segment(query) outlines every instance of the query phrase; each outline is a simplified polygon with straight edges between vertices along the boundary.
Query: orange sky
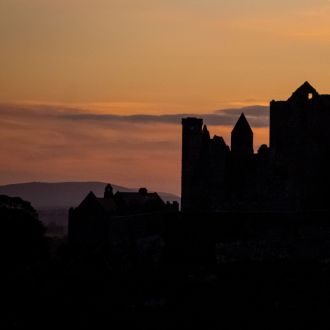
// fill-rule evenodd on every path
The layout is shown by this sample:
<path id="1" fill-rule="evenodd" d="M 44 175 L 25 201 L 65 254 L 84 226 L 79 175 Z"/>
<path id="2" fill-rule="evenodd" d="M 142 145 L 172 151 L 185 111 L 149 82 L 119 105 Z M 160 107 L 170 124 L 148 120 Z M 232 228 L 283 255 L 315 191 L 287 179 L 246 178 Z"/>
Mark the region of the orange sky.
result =
<path id="1" fill-rule="evenodd" d="M 330 89 L 330 1 L 326 0 L 249 0 L 64 0 L 1 0 L 0 5 L 0 38 L 1 42 L 0 63 L 0 139 L 0 184 L 34 180 L 41 181 L 76 180 L 102 180 L 129 186 L 147 186 L 151 189 L 179 193 L 180 165 L 180 124 L 166 118 L 137 118 L 102 117 L 102 115 L 125 116 L 135 114 L 147 115 L 194 114 L 209 116 L 218 110 L 268 104 L 271 99 L 285 99 L 307 79 L 321 93 L 329 93 Z M 221 135 L 228 139 L 232 121 L 213 124 L 210 133 Z M 267 125 L 259 124 L 255 128 L 255 148 L 268 140 Z M 80 114 L 91 114 L 97 117 L 85 118 Z"/>

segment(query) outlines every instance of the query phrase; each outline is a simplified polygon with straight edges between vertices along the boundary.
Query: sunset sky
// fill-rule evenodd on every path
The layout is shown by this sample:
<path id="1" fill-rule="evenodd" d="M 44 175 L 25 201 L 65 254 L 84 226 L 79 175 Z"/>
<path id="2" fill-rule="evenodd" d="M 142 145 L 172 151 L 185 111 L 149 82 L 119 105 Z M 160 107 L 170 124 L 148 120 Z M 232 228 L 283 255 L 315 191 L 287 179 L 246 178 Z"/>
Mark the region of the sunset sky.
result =
<path id="1" fill-rule="evenodd" d="M 273 99 L 287 99 L 306 79 L 321 93 L 330 93 L 330 0 L 91 0 L 0 0 L 0 7 L 0 139 L 0 184 L 33 181 L 105 181 L 130 187 L 146 186 L 151 190 L 180 193 L 181 128 L 180 118 L 188 114 L 204 117 L 212 134 L 223 135 L 228 143 L 232 126 L 244 109 L 255 133 L 255 151 L 261 143 L 268 143 L 268 102 Z"/>

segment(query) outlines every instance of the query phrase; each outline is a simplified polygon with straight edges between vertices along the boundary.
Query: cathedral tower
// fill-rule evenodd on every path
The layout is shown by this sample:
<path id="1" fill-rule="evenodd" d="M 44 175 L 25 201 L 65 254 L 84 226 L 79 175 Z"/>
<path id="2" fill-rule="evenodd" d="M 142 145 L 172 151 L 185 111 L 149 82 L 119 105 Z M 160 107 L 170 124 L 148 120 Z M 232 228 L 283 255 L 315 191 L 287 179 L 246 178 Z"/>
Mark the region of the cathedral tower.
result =
<path id="1" fill-rule="evenodd" d="M 196 181 L 197 169 L 200 158 L 203 132 L 202 128 L 203 124 L 203 120 L 196 118 L 183 118 L 182 121 L 182 167 L 181 190 L 181 211 L 188 211 L 193 209 L 194 202 L 194 197 L 197 193 L 197 188 L 194 184 L 194 181 Z"/>
<path id="2" fill-rule="evenodd" d="M 253 155 L 253 133 L 251 128 L 244 114 L 242 113 L 231 133 L 231 151 L 234 156 L 244 157 L 248 157 Z"/>

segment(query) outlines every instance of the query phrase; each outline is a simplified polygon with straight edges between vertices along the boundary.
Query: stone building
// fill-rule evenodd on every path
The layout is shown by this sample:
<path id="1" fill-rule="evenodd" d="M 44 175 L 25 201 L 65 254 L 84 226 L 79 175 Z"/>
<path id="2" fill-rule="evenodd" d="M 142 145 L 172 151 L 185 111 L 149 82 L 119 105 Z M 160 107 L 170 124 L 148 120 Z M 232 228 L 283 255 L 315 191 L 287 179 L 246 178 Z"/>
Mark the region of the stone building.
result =
<path id="1" fill-rule="evenodd" d="M 196 118 L 182 118 L 182 194 L 181 206 L 183 212 L 206 211 L 295 211 L 320 210 L 328 209 L 329 190 L 330 142 L 330 131 L 328 127 L 330 120 L 330 95 L 321 95 L 306 81 L 302 86 L 297 89 L 287 101 L 271 101 L 270 106 L 270 140 L 269 147 L 263 144 L 255 154 L 253 150 L 253 131 L 242 113 L 231 133 L 231 148 L 227 146 L 222 137 L 215 136 L 211 138 L 208 130 L 202 119 Z"/>
<path id="2" fill-rule="evenodd" d="M 113 251 L 120 248 L 123 251 L 129 247 L 142 241 L 157 237 L 161 234 L 164 219 L 179 211 L 179 206 L 177 202 L 169 203 L 165 203 L 156 192 L 150 192 L 145 188 L 140 188 L 138 192 L 114 192 L 111 185 L 107 185 L 103 197 L 96 197 L 94 193 L 90 192 L 76 208 L 71 208 L 69 213 L 68 232 L 69 243 L 73 246 L 91 249 L 97 247 L 104 246 Z"/>

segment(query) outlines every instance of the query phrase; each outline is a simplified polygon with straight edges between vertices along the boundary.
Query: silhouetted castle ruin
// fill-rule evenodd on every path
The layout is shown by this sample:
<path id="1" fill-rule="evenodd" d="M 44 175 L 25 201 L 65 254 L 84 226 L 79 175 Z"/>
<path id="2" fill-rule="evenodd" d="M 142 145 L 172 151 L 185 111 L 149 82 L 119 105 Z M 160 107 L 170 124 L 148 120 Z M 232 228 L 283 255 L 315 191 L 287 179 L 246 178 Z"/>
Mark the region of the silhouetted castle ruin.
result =
<path id="1" fill-rule="evenodd" d="M 93 246 L 118 245 L 122 246 L 132 244 L 132 242 L 157 236 L 161 230 L 161 224 L 165 218 L 171 216 L 179 211 L 179 204 L 175 201 L 165 203 L 156 192 L 150 192 L 145 188 L 140 188 L 138 192 L 114 192 L 112 185 L 108 184 L 105 188 L 104 197 L 96 197 L 94 193 L 90 192 L 76 208 L 71 208 L 69 212 L 68 231 L 68 236 L 70 244 L 77 246 Z"/>
<path id="2" fill-rule="evenodd" d="M 270 138 L 269 147 L 263 144 L 255 154 L 253 148 L 253 133 L 247 120 L 242 113 L 231 133 L 231 150 L 226 144 L 222 137 L 215 136 L 211 138 L 208 130 L 202 119 L 196 118 L 182 118 L 182 208 L 183 212 L 206 211 L 291 211 L 329 210 L 329 198 L 330 132 L 329 126 L 330 120 L 330 95 L 321 95 L 306 81 L 302 86 L 297 89 L 287 101 L 271 101 L 270 106 Z"/>

